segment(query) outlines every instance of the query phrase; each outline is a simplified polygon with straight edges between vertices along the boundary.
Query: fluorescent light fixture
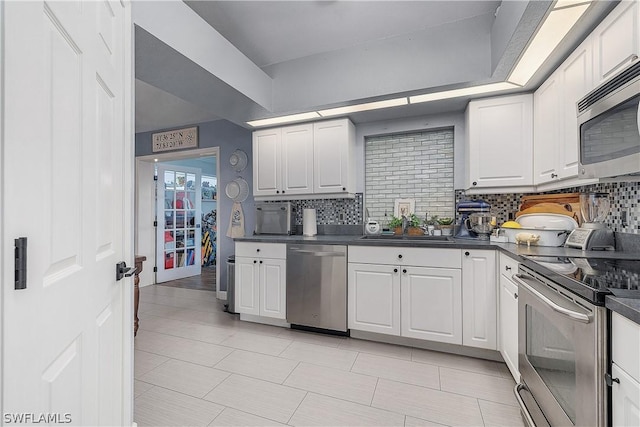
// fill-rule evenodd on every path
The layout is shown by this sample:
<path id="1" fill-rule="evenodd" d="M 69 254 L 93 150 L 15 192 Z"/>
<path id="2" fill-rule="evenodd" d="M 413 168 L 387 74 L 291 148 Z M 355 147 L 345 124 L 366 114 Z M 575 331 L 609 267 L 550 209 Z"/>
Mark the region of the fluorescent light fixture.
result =
<path id="1" fill-rule="evenodd" d="M 470 87 L 445 91 L 413 96 L 409 98 L 410 103 L 413 104 L 438 100 L 454 98 L 458 97 L 496 92 L 517 88 L 520 86 L 507 82 L 498 82 L 500 83 L 495 83 Z"/>
<path id="2" fill-rule="evenodd" d="M 521 57 L 507 80 L 522 86 L 526 85 L 531 78 L 589 7 L 591 2 L 586 2 L 577 3 L 571 0 L 558 1 L 539 29 Z"/>
<path id="3" fill-rule="evenodd" d="M 398 106 L 409 104 L 406 97 L 403 98 L 399 98 L 381 101 L 360 104 L 317 111 L 323 117 L 339 115 L 343 115 L 352 113 Z"/>
<path id="4" fill-rule="evenodd" d="M 283 116 L 257 120 L 245 122 L 253 127 L 265 126 L 279 124 L 319 118 L 321 116 L 316 112 L 307 112 L 298 114 Z"/>

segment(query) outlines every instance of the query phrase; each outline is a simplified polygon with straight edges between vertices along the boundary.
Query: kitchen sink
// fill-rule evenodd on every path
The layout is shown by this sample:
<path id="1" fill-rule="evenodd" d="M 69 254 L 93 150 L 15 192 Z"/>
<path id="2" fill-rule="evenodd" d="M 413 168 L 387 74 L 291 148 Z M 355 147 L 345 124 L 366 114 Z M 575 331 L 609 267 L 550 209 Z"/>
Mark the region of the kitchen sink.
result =
<path id="1" fill-rule="evenodd" d="M 361 237 L 360 239 L 369 240 L 401 241 L 420 241 L 438 243 L 454 243 L 453 237 L 449 236 L 410 235 L 397 235 L 366 235 Z"/>

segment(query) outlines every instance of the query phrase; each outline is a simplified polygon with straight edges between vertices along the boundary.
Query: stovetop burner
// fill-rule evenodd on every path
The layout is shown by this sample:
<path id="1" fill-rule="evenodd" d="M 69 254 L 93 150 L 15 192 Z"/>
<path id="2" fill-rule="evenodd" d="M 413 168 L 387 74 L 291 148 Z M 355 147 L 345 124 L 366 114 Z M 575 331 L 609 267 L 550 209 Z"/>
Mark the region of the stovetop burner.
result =
<path id="1" fill-rule="evenodd" d="M 592 302 L 600 305 L 604 303 L 604 299 L 607 294 L 612 294 L 619 297 L 640 298 L 640 260 L 613 259 L 607 258 L 589 258 L 546 256 L 528 256 L 526 259 L 534 262 L 525 262 L 529 267 L 537 271 Z"/>

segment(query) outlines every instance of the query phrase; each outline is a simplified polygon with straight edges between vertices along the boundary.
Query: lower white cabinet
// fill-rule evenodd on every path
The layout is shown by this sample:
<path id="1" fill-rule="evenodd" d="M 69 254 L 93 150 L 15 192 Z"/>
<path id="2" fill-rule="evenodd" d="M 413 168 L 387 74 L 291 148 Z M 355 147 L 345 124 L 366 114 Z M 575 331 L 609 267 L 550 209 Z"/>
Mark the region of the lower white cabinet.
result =
<path id="1" fill-rule="evenodd" d="M 402 268 L 400 284 L 401 294 L 401 336 L 462 345 L 462 332 L 461 273 L 460 269 L 427 268 L 408 266 Z"/>
<path id="2" fill-rule="evenodd" d="M 470 250 L 463 250 L 462 265 L 462 303 L 463 345 L 488 349 L 497 350 L 497 301 L 496 268 L 496 252 L 492 250 Z"/>
<path id="3" fill-rule="evenodd" d="M 235 266 L 236 312 L 245 314 L 282 319 L 286 319 L 286 258 L 268 258 L 268 256 L 275 256 L 283 251 L 279 244 L 264 244 L 242 243 L 242 245 L 252 245 L 238 249 L 239 242 L 236 246 L 236 253 L 245 254 L 252 253 L 246 248 L 258 248 L 254 251 L 258 253 L 260 248 L 266 256 L 237 256 Z"/>
<path id="4" fill-rule="evenodd" d="M 360 262 L 350 262 L 348 269 L 348 325 L 350 329 L 457 344 L 462 344 L 462 309 L 460 257 L 462 252 L 456 249 L 442 250 L 427 248 L 403 248 L 349 247 L 349 259 Z M 441 258 L 447 258 L 445 263 L 449 268 L 436 268 Z M 418 259 L 422 260 L 422 265 L 414 265 Z"/>
<path id="5" fill-rule="evenodd" d="M 612 386 L 612 420 L 614 426 L 640 426 L 640 325 L 614 312 L 612 316 L 612 364 L 611 375 L 613 379 Z"/>
<path id="6" fill-rule="evenodd" d="M 503 254 L 500 254 L 499 271 L 500 269 L 499 282 L 499 343 L 498 348 L 505 362 L 516 382 L 520 382 L 520 377 L 518 365 L 518 285 L 512 281 L 511 276 L 518 272 L 518 262 Z"/>

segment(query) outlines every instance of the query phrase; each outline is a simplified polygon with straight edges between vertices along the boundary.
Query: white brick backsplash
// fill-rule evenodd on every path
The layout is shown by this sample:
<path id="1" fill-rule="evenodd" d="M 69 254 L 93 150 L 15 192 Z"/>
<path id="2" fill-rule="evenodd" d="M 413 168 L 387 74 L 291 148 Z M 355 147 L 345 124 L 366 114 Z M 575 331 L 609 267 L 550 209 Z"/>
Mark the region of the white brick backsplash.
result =
<path id="1" fill-rule="evenodd" d="M 408 198 L 415 199 L 416 214 L 422 219 L 425 215 L 454 216 L 455 196 L 453 188 L 453 129 L 441 129 L 436 131 L 418 132 L 401 135 L 391 135 L 367 138 L 365 153 L 365 203 L 373 219 L 384 221 L 385 213 L 389 216 L 393 214 L 395 198 Z"/>

